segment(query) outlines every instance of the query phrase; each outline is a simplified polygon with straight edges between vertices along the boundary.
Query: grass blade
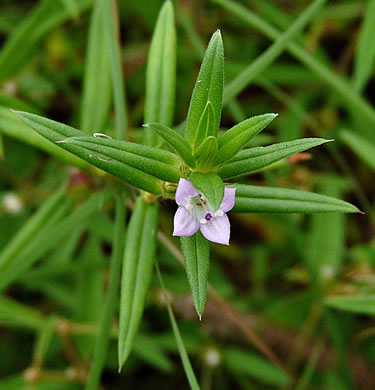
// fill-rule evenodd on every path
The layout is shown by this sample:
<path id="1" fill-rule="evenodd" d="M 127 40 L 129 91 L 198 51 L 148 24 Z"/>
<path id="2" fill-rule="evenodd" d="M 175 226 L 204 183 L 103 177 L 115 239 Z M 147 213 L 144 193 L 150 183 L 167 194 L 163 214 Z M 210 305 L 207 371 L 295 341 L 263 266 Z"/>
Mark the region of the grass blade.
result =
<path id="1" fill-rule="evenodd" d="M 346 296 L 329 296 L 324 299 L 324 303 L 325 305 L 336 309 L 350 312 L 360 314 L 375 315 L 375 294 L 370 294 L 368 295 Z"/>
<path id="2" fill-rule="evenodd" d="M 158 265 L 156 262 L 156 268 L 159 281 L 161 286 L 164 293 L 165 299 L 167 306 L 168 313 L 174 335 L 185 372 L 187 378 L 189 382 L 190 388 L 193 390 L 199 390 L 200 388 L 193 370 L 188 356 L 186 350 L 184 343 L 175 318 L 170 304 L 168 296 L 165 292 L 165 288 L 161 273 Z"/>
<path id="3" fill-rule="evenodd" d="M 354 91 L 352 87 L 348 81 L 329 69 L 328 67 L 320 62 L 311 54 L 306 51 L 296 43 L 289 42 L 287 46 L 287 50 L 313 72 L 339 96 L 340 96 L 344 105 L 348 111 L 357 111 L 367 122 L 373 126 L 375 125 L 375 110 L 367 101 Z M 212 0 L 250 26 L 257 29 L 270 38 L 275 40 L 280 36 L 281 32 L 251 11 L 243 6 L 230 0 Z M 223 103 L 227 103 L 226 99 Z"/>
<path id="4" fill-rule="evenodd" d="M 95 131 L 103 131 L 105 123 L 107 119 L 111 103 L 111 95 L 112 91 L 111 80 L 111 66 L 109 56 L 109 46 L 105 31 L 103 2 L 97 1 L 94 7 L 91 18 L 85 65 L 84 84 L 80 116 L 81 128 L 85 131 L 92 133 Z"/>
<path id="5" fill-rule="evenodd" d="M 121 370 L 132 349 L 134 340 L 142 317 L 145 301 L 149 285 L 151 280 L 153 263 L 156 249 L 156 237 L 159 207 L 155 204 L 148 204 L 140 197 L 138 197 L 128 227 L 123 264 L 121 288 L 121 298 L 118 351 L 119 353 L 119 365 Z"/>
<path id="6" fill-rule="evenodd" d="M 373 39 L 375 32 L 375 26 L 374 22 L 375 18 L 375 0 L 369 0 L 367 3 L 367 7 L 364 13 L 364 18 L 361 25 L 357 52 L 354 63 L 354 87 L 357 92 L 361 93 L 373 72 L 375 60 L 375 45 Z"/>
<path id="7" fill-rule="evenodd" d="M 60 1 L 52 0 L 43 0 L 38 4 L 16 28 L 0 52 L 0 83 L 8 79 L 17 73 L 27 62 L 29 58 L 33 53 L 39 41 L 50 31 L 70 18 L 71 16 L 70 12 L 62 5 Z M 82 12 L 92 6 L 92 0 L 76 0 L 77 11 Z"/>
<path id="8" fill-rule="evenodd" d="M 375 171 L 375 145 L 362 136 L 357 134 L 352 131 L 344 129 L 339 134 L 340 139 L 349 147 L 350 147 L 355 154 L 368 166 Z"/>
<path id="9" fill-rule="evenodd" d="M 172 2 L 168 0 L 164 4 L 160 11 L 153 36 L 148 57 L 146 76 L 146 95 L 144 119 L 145 123 L 156 122 L 166 126 L 171 126 L 172 124 L 175 102 L 176 66 L 176 37 L 173 6 Z M 158 135 L 146 127 L 145 133 L 145 137 L 147 145 L 156 146 L 159 142 Z"/>
<path id="10" fill-rule="evenodd" d="M 345 216 L 341 214 L 319 214 L 311 216 L 310 227 L 304 252 L 307 265 L 311 272 L 312 279 L 318 283 L 324 283 L 335 277 L 339 270 L 344 257 L 345 245 Z M 322 194 L 338 198 L 342 197 L 344 191 L 348 186 L 346 181 L 336 176 L 328 176 L 323 178 L 319 184 L 318 189 Z"/>
<path id="11" fill-rule="evenodd" d="M 107 37 L 110 54 L 110 59 L 112 74 L 112 81 L 116 118 L 116 138 L 125 140 L 126 136 L 127 121 L 126 108 L 126 103 L 124 85 L 124 80 L 122 68 L 122 62 L 119 44 L 117 36 L 116 27 L 118 24 L 117 18 L 114 17 L 115 9 L 115 2 L 106 0 L 100 0 L 103 8 L 104 26 L 105 33 Z"/>
<path id="12" fill-rule="evenodd" d="M 27 245 L 29 244 L 34 237 L 53 215 L 57 207 L 63 203 L 65 194 L 65 185 L 54 194 L 43 204 L 39 208 L 27 222 L 2 251 L 0 255 L 0 270 L 3 270 L 23 249 Z"/>
<path id="13" fill-rule="evenodd" d="M 258 75 L 276 59 L 285 49 L 294 38 L 307 24 L 321 7 L 322 7 L 326 0 L 315 0 L 290 26 L 285 32 L 281 34 L 269 48 L 265 51 L 239 75 L 227 85 L 226 84 L 224 95 L 224 102 L 227 102 L 236 96 Z"/>
<path id="14" fill-rule="evenodd" d="M 115 230 L 113 240 L 113 249 L 110 267 L 108 289 L 101 319 L 99 333 L 96 339 L 95 348 L 89 375 L 85 390 L 96 390 L 100 382 L 101 375 L 106 358 L 114 314 L 115 314 L 120 276 L 124 242 L 126 209 L 121 189 L 116 193 L 115 220 Z"/>

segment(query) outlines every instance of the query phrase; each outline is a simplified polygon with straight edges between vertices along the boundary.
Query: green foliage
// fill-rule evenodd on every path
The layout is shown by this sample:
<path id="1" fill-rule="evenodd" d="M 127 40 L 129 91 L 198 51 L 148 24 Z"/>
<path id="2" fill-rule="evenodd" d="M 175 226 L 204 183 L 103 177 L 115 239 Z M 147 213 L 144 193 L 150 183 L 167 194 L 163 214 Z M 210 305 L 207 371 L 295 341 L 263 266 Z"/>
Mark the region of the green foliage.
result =
<path id="1" fill-rule="evenodd" d="M 356 207 L 347 202 L 328 196 L 304 191 L 280 188 L 266 187 L 238 184 L 234 186 L 237 188 L 236 195 L 236 202 L 233 211 L 238 212 L 281 213 L 297 213 L 302 212 L 306 213 L 323 212 L 345 212 L 354 213 L 359 211 Z"/>
<path id="2" fill-rule="evenodd" d="M 144 119 L 145 123 L 156 122 L 166 126 L 171 126 L 172 122 L 175 103 L 176 63 L 176 37 L 173 6 L 171 1 L 166 1 L 160 12 L 155 29 L 152 40 L 147 63 L 145 110 Z M 156 134 L 150 130 L 146 128 L 145 133 L 146 141 L 147 145 L 156 146 L 157 142 Z"/>
<path id="3" fill-rule="evenodd" d="M 185 266 L 188 279 L 194 301 L 195 308 L 200 318 L 202 317 L 206 301 L 207 287 L 210 256 L 210 249 L 208 241 L 204 237 L 199 231 L 190 237 L 181 237 L 181 248 L 185 261 Z"/>
<path id="4" fill-rule="evenodd" d="M 120 309 L 119 340 L 119 364 L 121 368 L 132 349 L 135 336 L 139 326 L 143 311 L 147 292 L 150 284 L 156 247 L 156 234 L 159 208 L 154 204 L 146 204 L 140 196 L 137 200 L 133 214 L 129 223 L 125 245 L 125 251 L 123 260 L 122 275 Z"/>
<path id="5" fill-rule="evenodd" d="M 202 63 L 193 92 L 187 117 L 185 135 L 194 152 L 197 148 L 204 137 L 210 135 L 216 136 L 218 131 L 220 122 L 223 90 L 224 64 L 224 51 L 222 39 L 220 31 L 216 31 L 211 38 Z"/>

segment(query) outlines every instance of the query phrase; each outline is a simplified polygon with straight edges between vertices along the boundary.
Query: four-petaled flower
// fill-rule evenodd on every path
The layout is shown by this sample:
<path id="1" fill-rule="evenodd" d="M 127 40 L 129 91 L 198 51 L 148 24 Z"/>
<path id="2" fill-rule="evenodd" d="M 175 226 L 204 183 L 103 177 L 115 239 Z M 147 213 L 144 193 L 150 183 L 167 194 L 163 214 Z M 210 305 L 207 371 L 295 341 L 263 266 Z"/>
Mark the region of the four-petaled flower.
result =
<path id="1" fill-rule="evenodd" d="M 218 209 L 214 210 L 202 193 L 197 190 L 190 181 L 181 178 L 178 185 L 175 197 L 176 202 L 179 206 L 174 217 L 174 236 L 191 236 L 196 233 L 199 229 L 206 239 L 220 244 L 229 245 L 230 229 L 230 223 L 226 213 L 234 207 L 236 188 L 225 188 L 223 201 Z"/>

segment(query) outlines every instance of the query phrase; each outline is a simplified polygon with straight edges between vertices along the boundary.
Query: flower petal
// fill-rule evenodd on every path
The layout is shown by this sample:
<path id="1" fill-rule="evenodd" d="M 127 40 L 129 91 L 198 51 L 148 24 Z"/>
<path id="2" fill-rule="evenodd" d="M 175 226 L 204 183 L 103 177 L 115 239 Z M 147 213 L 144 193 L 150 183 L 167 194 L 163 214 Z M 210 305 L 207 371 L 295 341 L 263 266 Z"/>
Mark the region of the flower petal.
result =
<path id="1" fill-rule="evenodd" d="M 200 229 L 204 237 L 209 240 L 220 244 L 229 245 L 230 231 L 230 223 L 228 218 L 226 214 L 222 215 L 224 216 L 216 217 L 209 223 L 200 225 Z"/>
<path id="2" fill-rule="evenodd" d="M 174 227 L 173 236 L 184 236 L 186 237 L 191 236 L 198 231 L 200 225 L 198 219 L 191 216 L 189 212 L 183 207 L 179 207 L 176 212 L 174 218 Z"/>
<path id="3" fill-rule="evenodd" d="M 190 197 L 193 197 L 199 194 L 199 191 L 193 186 L 191 182 L 185 179 L 181 178 L 179 181 L 175 197 L 176 203 L 180 206 L 185 206 L 188 204 Z"/>
<path id="4" fill-rule="evenodd" d="M 235 203 L 235 200 L 236 188 L 230 188 L 226 187 L 224 191 L 224 197 L 222 202 L 220 206 L 220 210 L 227 212 L 233 208 Z"/>

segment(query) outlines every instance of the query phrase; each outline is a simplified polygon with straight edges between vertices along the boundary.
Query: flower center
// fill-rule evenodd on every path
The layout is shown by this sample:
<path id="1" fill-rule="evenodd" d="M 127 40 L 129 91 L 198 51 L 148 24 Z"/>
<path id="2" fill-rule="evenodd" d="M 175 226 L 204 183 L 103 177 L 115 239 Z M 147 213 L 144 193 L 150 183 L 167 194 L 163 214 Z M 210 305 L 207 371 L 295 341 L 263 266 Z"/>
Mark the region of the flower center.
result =
<path id="1" fill-rule="evenodd" d="M 210 221 L 213 217 L 214 216 L 210 213 L 207 213 L 205 216 L 206 221 Z"/>

